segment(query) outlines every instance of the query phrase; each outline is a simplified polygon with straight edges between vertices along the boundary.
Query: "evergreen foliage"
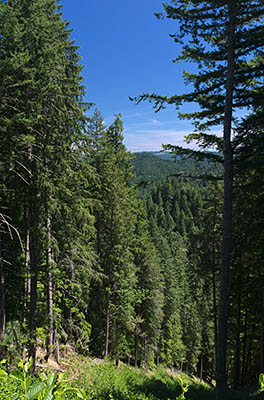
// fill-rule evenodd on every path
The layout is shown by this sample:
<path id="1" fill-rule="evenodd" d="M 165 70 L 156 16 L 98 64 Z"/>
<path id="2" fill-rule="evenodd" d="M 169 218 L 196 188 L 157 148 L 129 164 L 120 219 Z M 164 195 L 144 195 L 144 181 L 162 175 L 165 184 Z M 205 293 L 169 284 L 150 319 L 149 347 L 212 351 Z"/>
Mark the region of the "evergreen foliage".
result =
<path id="1" fill-rule="evenodd" d="M 196 153 L 187 160 L 177 156 L 173 162 L 147 153 L 129 154 L 123 143 L 123 125 L 120 114 L 115 116 L 112 124 L 106 126 L 98 109 L 88 117 L 89 105 L 83 103 L 84 92 L 77 48 L 70 38 L 70 31 L 55 0 L 1 0 L 0 5 L 0 307 L 0 359 L 7 358 L 7 369 L 11 369 L 22 354 L 32 355 L 32 365 L 20 363 L 23 373 L 10 373 L 1 369 L 1 388 L 8 397 L 12 390 L 27 398 L 24 389 L 32 391 L 32 397 L 46 398 L 60 389 L 62 398 L 81 398 L 84 394 L 57 382 L 56 375 L 42 377 L 42 383 L 27 377 L 29 367 L 35 369 L 37 345 L 44 353 L 43 363 L 52 358 L 60 366 L 61 347 L 69 345 L 79 352 L 136 366 L 153 367 L 159 364 L 196 375 L 211 382 L 215 380 L 216 343 L 219 336 L 220 318 L 217 311 L 221 304 L 221 237 L 226 227 L 223 223 L 223 167 L 215 165 L 215 160 L 223 161 L 222 153 Z M 234 47 L 237 68 L 234 73 L 234 106 L 252 106 L 252 113 L 237 125 L 232 146 L 234 153 L 233 247 L 229 264 L 231 281 L 229 323 L 227 347 L 228 385 L 236 387 L 256 383 L 264 367 L 263 265 L 263 109 L 261 76 L 263 65 L 259 49 L 263 27 L 256 18 L 262 18 L 262 6 L 260 2 L 237 1 L 235 38 Z M 180 43 L 185 33 L 192 33 L 192 41 L 183 48 L 182 60 L 195 59 L 201 67 L 201 74 L 186 74 L 186 79 L 194 84 L 194 91 L 186 95 L 173 97 L 147 96 L 158 108 L 171 103 L 178 105 L 183 101 L 197 101 L 203 111 L 186 116 L 197 120 L 197 132 L 189 138 L 198 140 L 203 149 L 215 143 L 219 151 L 223 151 L 223 140 L 207 134 L 204 129 L 224 120 L 225 92 L 223 77 L 227 70 L 225 62 L 230 46 L 220 24 L 228 22 L 228 2 L 213 1 L 209 10 L 207 2 L 193 1 L 172 1 L 173 6 L 164 4 L 166 15 L 181 22 L 181 32 L 173 38 Z M 161 369 L 152 377 L 126 368 L 119 371 L 125 382 L 120 383 L 117 371 L 112 363 L 99 363 L 91 373 L 96 382 L 94 394 L 87 388 L 90 398 L 159 399 L 184 395 L 185 380 L 176 382 Z M 143 197 L 137 185 L 142 181 L 152 181 Z M 197 399 L 195 384 L 191 384 L 187 398 Z M 212 393 L 206 389 L 202 398 L 212 398 Z M 245 53 L 249 48 L 253 60 L 249 61 Z M 212 183 L 206 179 L 209 174 L 215 176 Z"/>
<path id="2" fill-rule="evenodd" d="M 68 282 L 65 274 L 71 264 L 75 261 L 74 256 L 83 236 L 81 231 L 85 228 L 85 246 L 87 250 L 92 233 L 92 224 L 84 226 L 86 220 L 73 213 L 74 187 L 76 183 L 76 169 L 77 155 L 74 149 L 82 133 L 85 121 L 84 112 L 86 108 L 82 102 L 84 91 L 81 81 L 79 59 L 76 46 L 69 39 L 70 31 L 63 20 L 55 1 L 19 1 L 2 2 L 0 43 L 1 49 L 0 67 L 1 71 L 1 99 L 0 103 L 1 125 L 1 159 L 4 170 L 1 185 L 5 195 L 2 202 L 8 207 L 13 222 L 19 231 L 23 244 L 23 252 L 19 245 L 13 252 L 14 240 L 6 243 L 6 260 L 17 269 L 16 277 L 20 288 L 17 294 L 19 300 L 8 304 L 18 304 L 20 308 L 20 321 L 29 327 L 30 352 L 35 361 L 35 344 L 40 312 L 47 316 L 49 328 L 49 347 L 55 343 L 56 324 L 60 323 L 59 318 L 54 315 L 54 293 L 58 284 L 56 277 Z M 43 307 L 45 303 L 40 288 L 45 289 L 48 300 L 48 315 Z M 14 270 L 6 273 L 7 288 L 12 281 Z M 61 235 L 68 222 L 67 237 Z M 91 267 L 91 260 L 84 261 Z M 82 268 L 87 268 L 82 261 Z M 63 220 L 65 225 L 61 226 Z"/>

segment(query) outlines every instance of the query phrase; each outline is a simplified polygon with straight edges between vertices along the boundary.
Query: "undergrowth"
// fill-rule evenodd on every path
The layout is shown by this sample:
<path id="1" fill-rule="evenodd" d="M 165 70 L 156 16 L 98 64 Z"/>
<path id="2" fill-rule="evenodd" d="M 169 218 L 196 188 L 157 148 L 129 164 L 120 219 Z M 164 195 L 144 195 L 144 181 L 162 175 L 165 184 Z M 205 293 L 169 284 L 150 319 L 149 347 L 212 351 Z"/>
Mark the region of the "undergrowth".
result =
<path id="1" fill-rule="evenodd" d="M 122 364 L 117 368 L 111 361 L 93 360 L 86 358 L 73 358 L 67 361 L 68 366 L 65 373 L 59 374 L 55 372 L 46 374 L 42 372 L 35 378 L 30 372 L 31 362 L 19 362 L 18 369 L 10 372 L 5 371 L 4 361 L 1 362 L 0 375 L 0 400 L 98 400 L 213 400 L 215 396 L 214 389 L 210 386 L 184 374 L 171 371 L 161 367 L 149 370 L 134 368 Z M 259 380 L 260 389 L 246 389 L 229 393 L 229 400 L 254 400 L 264 399 L 264 376 L 262 373 Z"/>
<path id="2" fill-rule="evenodd" d="M 200 384 L 183 373 L 179 374 L 170 374 L 162 367 L 152 370 L 146 370 L 122 365 L 116 368 L 111 362 L 90 363 L 84 359 L 75 361 L 69 374 L 69 378 L 78 386 L 83 387 L 87 392 L 92 394 L 96 400 L 193 400 L 201 399 L 206 400 L 213 400 L 213 392 L 211 386 L 204 384 Z"/>
<path id="3" fill-rule="evenodd" d="M 18 368 L 9 373 L 3 368 L 0 369 L 0 399 L 3 400 L 76 400 L 78 399 L 89 400 L 89 397 L 82 388 L 73 387 L 65 378 L 63 374 L 59 375 L 55 372 L 48 375 L 41 373 L 36 377 L 31 374 L 30 369 L 32 362 L 31 360 L 25 363 L 21 360 L 18 364 Z M 4 364 L 3 360 L 0 364 Z"/>

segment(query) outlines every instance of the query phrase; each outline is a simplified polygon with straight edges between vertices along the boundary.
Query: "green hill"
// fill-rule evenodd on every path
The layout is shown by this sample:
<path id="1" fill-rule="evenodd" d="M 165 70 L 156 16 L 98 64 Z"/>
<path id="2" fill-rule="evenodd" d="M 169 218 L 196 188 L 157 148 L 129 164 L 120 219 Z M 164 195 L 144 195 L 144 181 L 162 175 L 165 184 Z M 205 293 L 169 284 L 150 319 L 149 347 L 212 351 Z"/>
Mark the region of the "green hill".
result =
<path id="1" fill-rule="evenodd" d="M 201 175 L 220 173 L 223 167 L 212 162 L 204 161 L 197 161 L 191 158 L 187 159 L 182 159 L 177 156 L 175 160 L 170 153 L 150 152 L 139 152 L 134 154 L 133 165 L 134 163 L 135 182 L 139 183 L 143 181 L 154 182 L 160 181 L 163 178 L 170 175 L 177 175 L 197 177 Z"/>

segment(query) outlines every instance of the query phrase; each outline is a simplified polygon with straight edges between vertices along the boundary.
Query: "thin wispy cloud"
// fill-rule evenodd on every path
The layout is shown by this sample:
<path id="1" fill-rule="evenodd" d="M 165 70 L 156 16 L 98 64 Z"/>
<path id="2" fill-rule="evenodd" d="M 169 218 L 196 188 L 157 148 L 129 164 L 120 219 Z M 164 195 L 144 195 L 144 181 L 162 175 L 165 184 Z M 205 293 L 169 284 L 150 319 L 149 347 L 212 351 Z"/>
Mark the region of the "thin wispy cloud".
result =
<path id="1" fill-rule="evenodd" d="M 144 151 L 161 151 L 163 144 L 168 144 L 195 149 L 199 148 L 195 141 L 188 143 L 185 142 L 185 137 L 194 131 L 194 128 L 190 121 L 178 119 L 174 112 L 169 112 L 167 109 L 160 113 L 156 114 L 151 110 L 137 111 L 135 112 L 127 110 L 123 113 L 121 118 L 124 124 L 124 143 L 129 151 L 133 152 Z M 222 137 L 222 131 L 216 129 L 210 133 L 212 133 Z M 106 122 L 111 123 L 114 118 L 107 118 Z"/>
<path id="2" fill-rule="evenodd" d="M 130 130 L 124 130 L 124 136 L 125 140 L 124 141 L 128 149 L 133 152 L 140 151 L 157 151 L 161 150 L 163 144 L 170 144 L 194 149 L 198 149 L 198 144 L 194 141 L 187 143 L 185 141 L 185 137 L 193 131 L 191 130 L 163 129 L 154 129 L 142 127 L 132 131 Z M 211 133 L 221 137 L 222 133 L 219 129 L 211 132 Z"/>
<path id="3" fill-rule="evenodd" d="M 139 129 L 134 132 L 125 132 L 124 136 L 125 138 L 125 143 L 127 147 L 130 151 L 147 151 L 145 150 L 154 151 L 158 151 L 162 149 L 162 144 L 172 144 L 182 146 L 186 145 L 184 142 L 184 137 L 189 133 L 186 131 L 166 130 L 162 129 L 158 129 L 154 130 L 150 129 Z"/>

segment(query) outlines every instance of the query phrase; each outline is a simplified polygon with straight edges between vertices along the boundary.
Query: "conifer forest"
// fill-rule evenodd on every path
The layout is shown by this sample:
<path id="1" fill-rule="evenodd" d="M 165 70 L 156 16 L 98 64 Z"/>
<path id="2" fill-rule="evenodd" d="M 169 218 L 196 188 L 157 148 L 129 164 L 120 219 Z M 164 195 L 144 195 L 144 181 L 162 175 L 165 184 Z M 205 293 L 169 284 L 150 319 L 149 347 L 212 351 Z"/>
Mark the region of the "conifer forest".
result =
<path id="1" fill-rule="evenodd" d="M 86 91 L 81 74 L 82 68 L 77 45 L 70 38 L 71 30 L 56 0 L 0 0 L 0 359 L 13 360 L 26 354 L 32 358 L 35 370 L 37 348 L 41 346 L 47 360 L 54 356 L 59 364 L 61 349 L 69 343 L 78 354 L 143 368 L 161 365 L 188 373 L 216 386 L 216 400 L 226 400 L 226 389 L 256 384 L 264 368 L 264 86 L 264 0 L 171 0 L 163 4 L 163 12 L 155 17 L 174 20 L 182 29 L 170 39 L 183 46 L 177 61 L 190 61 L 198 66 L 198 74 L 186 72 L 184 78 L 192 89 L 181 95 L 168 96 L 142 93 L 131 99 L 140 108 L 142 102 L 149 102 L 157 112 L 166 107 L 180 108 L 183 103 L 198 103 L 200 111 L 179 114 L 195 123 L 189 139 L 199 144 L 199 150 L 190 150 L 167 143 L 164 154 L 130 153 L 123 143 L 123 121 L 118 109 L 111 124 L 106 125 L 99 109 L 83 101 Z M 222 125 L 223 137 L 210 133 L 211 126 Z M 237 117 L 236 110 L 246 110 L 244 117 Z"/>

